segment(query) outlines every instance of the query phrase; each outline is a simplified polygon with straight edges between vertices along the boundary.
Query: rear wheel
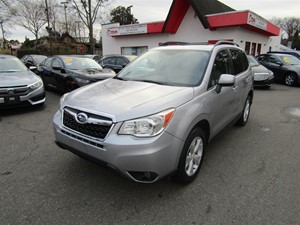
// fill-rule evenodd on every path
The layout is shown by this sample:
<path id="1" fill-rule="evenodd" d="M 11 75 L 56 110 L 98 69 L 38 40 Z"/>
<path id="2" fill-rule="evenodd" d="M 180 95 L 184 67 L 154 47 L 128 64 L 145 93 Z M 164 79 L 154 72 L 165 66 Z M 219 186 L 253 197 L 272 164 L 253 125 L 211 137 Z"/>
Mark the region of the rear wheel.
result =
<path id="1" fill-rule="evenodd" d="M 240 126 L 244 126 L 247 122 L 250 114 L 251 103 L 251 99 L 249 95 L 248 96 L 244 105 L 244 108 L 242 114 L 236 124 L 236 125 Z"/>
<path id="2" fill-rule="evenodd" d="M 287 74 L 287 75 L 285 79 L 285 84 L 288 86 L 292 86 L 296 85 L 297 79 L 296 75 L 292 73 L 291 73 Z"/>
<path id="3" fill-rule="evenodd" d="M 179 161 L 177 173 L 175 174 L 175 178 L 177 182 L 184 183 L 189 183 L 193 181 L 196 177 L 199 172 L 200 168 L 202 164 L 204 153 L 204 151 L 206 147 L 206 140 L 205 135 L 202 129 L 200 128 L 194 128 L 187 138 L 181 153 L 181 156 Z"/>

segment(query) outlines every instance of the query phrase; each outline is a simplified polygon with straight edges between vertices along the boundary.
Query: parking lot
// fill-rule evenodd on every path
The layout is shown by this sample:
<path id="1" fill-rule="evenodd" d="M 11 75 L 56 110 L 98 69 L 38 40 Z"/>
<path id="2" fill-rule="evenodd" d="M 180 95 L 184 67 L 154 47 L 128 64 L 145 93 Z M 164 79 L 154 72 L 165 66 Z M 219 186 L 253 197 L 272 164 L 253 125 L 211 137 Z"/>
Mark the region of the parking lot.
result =
<path id="1" fill-rule="evenodd" d="M 0 111 L 0 224 L 152 224 L 300 224 L 300 88 L 275 84 L 269 89 L 255 89 L 254 101 L 248 124 L 242 128 L 233 126 L 228 128 L 212 140 L 208 147 L 202 168 L 199 175 L 194 182 L 187 186 L 180 185 L 169 179 L 152 184 L 141 184 L 130 181 L 109 169 L 80 158 L 67 151 L 60 149 L 55 145 L 52 124 L 52 118 L 58 107 L 60 95 L 52 92 L 47 92 L 47 100 L 43 108 L 25 108 L 5 110 Z"/>

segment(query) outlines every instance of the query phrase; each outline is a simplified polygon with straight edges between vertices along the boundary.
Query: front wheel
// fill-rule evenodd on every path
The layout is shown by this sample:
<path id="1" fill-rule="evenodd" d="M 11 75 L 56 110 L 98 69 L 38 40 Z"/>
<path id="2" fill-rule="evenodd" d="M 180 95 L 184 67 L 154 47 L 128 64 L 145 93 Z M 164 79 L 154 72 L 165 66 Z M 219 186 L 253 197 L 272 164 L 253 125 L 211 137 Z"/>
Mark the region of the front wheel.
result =
<path id="1" fill-rule="evenodd" d="M 248 96 L 244 105 L 243 111 L 242 114 L 238 120 L 236 124 L 236 125 L 240 126 L 244 126 L 247 122 L 249 118 L 251 105 L 251 99 L 249 95 Z"/>
<path id="2" fill-rule="evenodd" d="M 181 155 L 178 166 L 178 169 L 175 175 L 175 178 L 178 182 L 186 184 L 192 182 L 196 177 L 199 172 L 200 168 L 202 164 L 204 153 L 204 151 L 206 147 L 206 141 L 205 134 L 201 128 L 196 128 L 191 131 L 191 132 L 186 140 L 186 141 L 182 150 Z"/>
<path id="3" fill-rule="evenodd" d="M 287 75 L 285 79 L 285 84 L 288 86 L 292 86 L 296 85 L 297 79 L 296 75 L 292 73 L 291 73 L 287 74 Z"/>

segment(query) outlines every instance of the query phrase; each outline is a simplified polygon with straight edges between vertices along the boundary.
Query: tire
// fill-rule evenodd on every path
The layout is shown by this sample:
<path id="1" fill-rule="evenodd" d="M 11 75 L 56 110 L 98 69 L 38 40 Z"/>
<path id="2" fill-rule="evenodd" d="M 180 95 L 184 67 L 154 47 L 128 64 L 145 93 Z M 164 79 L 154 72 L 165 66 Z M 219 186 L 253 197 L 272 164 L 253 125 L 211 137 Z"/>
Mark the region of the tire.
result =
<path id="1" fill-rule="evenodd" d="M 288 73 L 286 76 L 284 81 L 287 86 L 295 86 L 297 82 L 297 77 L 296 75 L 292 73 Z"/>
<path id="2" fill-rule="evenodd" d="M 251 98 L 248 94 L 248 96 L 245 102 L 242 114 L 236 123 L 237 126 L 245 126 L 249 118 L 251 105 Z"/>
<path id="3" fill-rule="evenodd" d="M 180 183 L 187 184 L 193 181 L 196 177 L 200 170 L 200 168 L 202 164 L 204 153 L 207 143 L 205 134 L 201 128 L 194 128 L 189 135 L 186 140 L 183 148 L 181 154 L 179 162 L 177 171 L 174 177 L 176 181 Z"/>

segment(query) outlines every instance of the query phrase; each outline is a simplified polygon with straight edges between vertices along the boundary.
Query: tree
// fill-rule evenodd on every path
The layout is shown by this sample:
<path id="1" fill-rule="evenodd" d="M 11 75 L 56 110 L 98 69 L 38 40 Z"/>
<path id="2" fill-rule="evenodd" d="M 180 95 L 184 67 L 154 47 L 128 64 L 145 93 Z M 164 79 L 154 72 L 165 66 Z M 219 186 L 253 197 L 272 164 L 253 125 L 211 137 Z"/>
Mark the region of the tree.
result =
<path id="1" fill-rule="evenodd" d="M 300 37 L 299 36 L 300 30 L 298 31 L 296 31 L 294 35 L 292 45 L 292 49 L 300 50 Z"/>
<path id="2" fill-rule="evenodd" d="M 111 14 L 111 18 L 110 22 L 115 23 L 120 23 L 120 25 L 133 24 L 139 23 L 138 22 L 138 21 L 131 13 L 131 7 L 133 6 L 130 6 L 126 8 L 122 6 L 119 6 L 117 7 L 111 11 L 110 16 Z"/>
<path id="3" fill-rule="evenodd" d="M 78 14 L 81 20 L 85 25 L 88 29 L 89 33 L 89 39 L 90 47 L 89 51 L 92 55 L 94 52 L 95 45 L 94 38 L 93 25 L 96 21 L 99 10 L 100 7 L 104 7 L 105 3 L 109 3 L 109 0 L 71 0 L 71 3 L 74 8 Z"/>
<path id="4" fill-rule="evenodd" d="M 282 18 L 274 17 L 276 18 L 272 18 L 271 21 L 272 22 L 283 29 L 286 33 L 288 37 L 288 40 L 291 41 L 293 40 L 293 36 L 295 33 L 295 32 L 300 30 L 300 18 L 294 17 L 288 17 Z"/>
<path id="5" fill-rule="evenodd" d="M 39 32 L 42 27 L 46 24 L 45 8 L 41 0 L 20 0 L 16 1 L 14 6 L 14 10 L 13 10 L 16 16 L 16 23 L 31 32 L 35 36 L 36 40 L 35 48 L 36 47 L 37 49 L 37 41 L 39 36 Z"/>

